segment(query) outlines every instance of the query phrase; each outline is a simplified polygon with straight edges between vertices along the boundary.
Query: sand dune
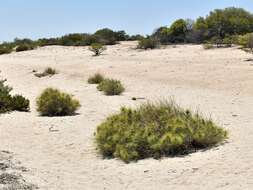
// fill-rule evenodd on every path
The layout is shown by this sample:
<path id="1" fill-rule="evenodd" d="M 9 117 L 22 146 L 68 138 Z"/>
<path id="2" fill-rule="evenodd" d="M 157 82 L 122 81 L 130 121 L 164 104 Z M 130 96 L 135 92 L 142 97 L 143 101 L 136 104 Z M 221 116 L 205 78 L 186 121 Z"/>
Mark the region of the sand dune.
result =
<path id="1" fill-rule="evenodd" d="M 0 56 L 0 64 L 1 76 L 8 79 L 8 84 L 14 87 L 13 93 L 22 94 L 31 100 L 31 113 L 16 112 L 0 115 L 0 150 L 6 150 L 14 153 L 14 157 L 21 162 L 24 167 L 30 170 L 23 175 L 27 180 L 37 185 L 42 189 L 48 190 L 115 189 L 183 189 L 223 189 L 232 190 L 253 188 L 253 116 L 253 62 L 244 61 L 253 56 L 235 48 L 204 50 L 200 45 L 180 45 L 152 51 L 141 51 L 133 49 L 137 45 L 133 42 L 125 42 L 121 44 L 109 47 L 102 56 L 93 57 L 86 47 L 64 47 L 54 46 L 41 48 L 31 51 Z M 144 101 L 163 99 L 173 97 L 180 105 L 201 111 L 207 116 L 211 116 L 218 124 L 229 130 L 230 137 L 227 143 L 214 149 L 198 152 L 185 157 L 165 158 L 161 160 L 147 159 L 136 163 L 126 164 L 116 159 L 106 160 L 102 159 L 96 150 L 93 139 L 96 126 L 109 115 L 118 111 L 122 105 L 135 106 Z M 77 115 L 70 117 L 57 117 L 51 118 L 38 116 L 35 106 L 35 98 L 47 87 L 56 87 L 74 95 L 81 102 L 82 106 Z M 122 96 L 110 97 L 105 96 L 96 90 L 96 86 L 87 84 L 87 77 L 96 72 L 100 72 L 109 77 L 120 79 L 126 87 L 126 91 Z M 47 65 L 57 69 L 60 73 L 52 77 L 36 78 L 31 70 L 43 71 Z M 132 97 L 142 97 L 146 99 L 135 102 L 131 100 Z"/>

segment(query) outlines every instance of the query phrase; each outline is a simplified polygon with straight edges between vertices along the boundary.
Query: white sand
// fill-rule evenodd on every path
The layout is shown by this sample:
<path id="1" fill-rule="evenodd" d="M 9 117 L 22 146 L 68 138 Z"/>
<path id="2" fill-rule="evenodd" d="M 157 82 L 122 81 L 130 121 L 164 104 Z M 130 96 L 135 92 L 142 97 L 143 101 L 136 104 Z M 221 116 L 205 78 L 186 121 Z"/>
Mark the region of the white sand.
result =
<path id="1" fill-rule="evenodd" d="M 27 180 L 38 185 L 40 189 L 61 190 L 96 190 L 143 189 L 147 190 L 164 189 L 211 189 L 244 190 L 253 188 L 253 62 L 244 61 L 253 56 L 235 48 L 210 50 L 203 50 L 201 46 L 186 45 L 151 51 L 134 51 L 135 43 L 131 42 L 126 42 L 120 45 L 112 46 L 101 57 L 91 57 L 92 53 L 85 48 L 79 47 L 45 47 L 32 51 L 0 56 L 0 75 L 8 79 L 8 84 L 14 87 L 13 93 L 19 93 L 31 99 L 31 113 L 24 113 L 16 112 L 0 116 L 0 150 L 6 150 L 14 152 L 15 158 L 21 161 L 22 165 L 30 170 L 26 175 Z M 127 164 L 115 159 L 103 160 L 97 152 L 94 145 L 94 134 L 97 125 L 109 115 L 118 111 L 122 105 L 134 106 L 145 100 L 135 102 L 130 99 L 134 97 L 144 97 L 150 100 L 157 100 L 172 97 L 182 106 L 201 111 L 208 116 L 211 115 L 217 123 L 230 131 L 230 139 L 225 145 L 209 150 L 195 153 L 185 157 L 165 158 L 161 160 L 147 159 L 135 163 Z M 82 105 L 78 115 L 71 117 L 61 117 L 51 118 L 38 116 L 35 106 L 35 98 L 47 87 L 56 87 L 74 95 L 79 99 Z M 98 92 L 95 85 L 87 85 L 87 77 L 98 71 L 107 76 L 122 80 L 126 88 L 126 92 L 122 96 L 110 97 L 105 96 Z M 42 71 L 47 65 L 56 68 L 60 73 L 50 78 L 37 78 L 33 75 L 32 70 Z M 58 131 L 52 132 L 48 131 L 50 127 Z"/>

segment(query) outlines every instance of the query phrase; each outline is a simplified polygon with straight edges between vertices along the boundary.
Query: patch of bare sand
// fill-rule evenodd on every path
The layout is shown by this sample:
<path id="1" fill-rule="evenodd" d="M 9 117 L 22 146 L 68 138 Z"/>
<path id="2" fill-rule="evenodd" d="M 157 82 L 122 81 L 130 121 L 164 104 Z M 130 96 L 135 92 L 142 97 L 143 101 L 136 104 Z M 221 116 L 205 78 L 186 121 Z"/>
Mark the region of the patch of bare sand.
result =
<path id="1" fill-rule="evenodd" d="M 33 181 L 42 189 L 58 190 L 103 189 L 151 189 L 224 189 L 253 189 L 253 183 L 253 121 L 252 117 L 253 113 L 253 67 L 250 62 L 245 61 L 252 56 L 236 48 L 207 50 L 203 50 L 201 46 L 193 45 L 187 45 L 149 51 L 142 51 L 134 50 L 135 42 L 125 42 L 120 45 L 112 46 L 101 57 L 93 57 L 87 48 L 77 47 L 44 47 L 37 50 L 1 56 L 0 61 L 1 74 L 8 79 L 8 84 L 14 87 L 14 92 L 23 94 L 30 99 L 32 108 L 31 113 L 13 113 L 0 116 L 0 150 L 8 150 L 15 153 L 16 158 L 21 161 L 23 165 L 31 170 L 33 174 Z M 225 145 L 209 150 L 195 153 L 185 157 L 165 158 L 161 160 L 148 159 L 126 165 L 117 159 L 103 160 L 95 149 L 93 135 L 98 124 L 110 114 L 116 112 L 123 105 L 135 106 L 144 100 L 135 102 L 130 99 L 134 97 L 143 97 L 147 100 L 157 100 L 172 97 L 182 106 L 200 110 L 207 116 L 212 116 L 217 123 L 230 131 L 230 139 Z M 74 95 L 80 100 L 82 107 L 79 111 L 80 114 L 72 117 L 61 117 L 55 118 L 39 117 L 35 109 L 35 100 L 42 90 L 48 86 L 59 88 Z M 98 92 L 94 85 L 88 85 L 86 81 L 89 76 L 98 71 L 108 76 L 122 80 L 126 87 L 126 92 L 121 96 L 107 97 Z M 48 66 L 56 68 L 60 73 L 52 77 L 38 78 L 33 75 L 32 70 L 42 71 Z"/>

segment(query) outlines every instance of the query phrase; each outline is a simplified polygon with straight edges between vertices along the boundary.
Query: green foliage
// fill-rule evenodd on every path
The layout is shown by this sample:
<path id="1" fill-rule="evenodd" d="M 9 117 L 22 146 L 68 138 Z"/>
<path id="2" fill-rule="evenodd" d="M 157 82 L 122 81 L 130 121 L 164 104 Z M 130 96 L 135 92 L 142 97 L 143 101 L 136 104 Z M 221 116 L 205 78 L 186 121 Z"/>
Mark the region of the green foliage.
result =
<path id="1" fill-rule="evenodd" d="M 150 103 L 144 104 L 135 110 L 123 107 L 120 112 L 107 118 L 107 120 L 97 127 L 96 138 L 97 147 L 104 157 L 114 157 L 119 158 L 126 162 L 135 161 L 151 157 L 156 158 L 160 158 L 164 156 L 183 154 L 189 153 L 197 149 L 210 147 L 222 142 L 227 138 L 227 131 L 219 127 L 210 119 L 205 119 L 198 114 L 193 114 L 190 110 L 185 110 L 179 107 L 172 102 L 162 102 L 158 103 Z"/>
<path id="2" fill-rule="evenodd" d="M 202 43 L 207 40 L 209 41 L 214 38 L 219 39 L 225 43 L 220 46 L 225 46 L 229 47 L 231 44 L 229 41 L 230 36 L 241 35 L 252 32 L 253 28 L 253 14 L 248 12 L 243 9 L 239 8 L 230 7 L 230 8 L 221 9 L 217 9 L 213 11 L 211 11 L 209 15 L 205 17 L 199 17 L 196 21 L 192 21 L 188 19 L 184 20 L 180 19 L 176 21 L 169 27 L 162 27 L 155 31 L 155 32 L 152 36 L 157 38 L 162 44 L 175 43 L 185 42 L 192 43 Z"/>
<path id="3" fill-rule="evenodd" d="M 81 106 L 78 100 L 74 99 L 73 99 L 72 95 L 66 94 L 68 93 L 60 92 L 59 90 L 51 88 L 46 88 L 42 93 L 37 99 L 37 111 L 43 116 L 62 116 L 73 115 L 77 109 Z"/>
<path id="4" fill-rule="evenodd" d="M 11 111 L 29 111 L 29 100 L 23 97 L 24 96 L 17 95 L 11 96 L 10 93 L 12 89 L 12 88 L 7 85 L 3 84 L 7 81 L 5 80 L 0 80 L 0 113 L 3 113 Z"/>
<path id="5" fill-rule="evenodd" d="M 103 75 L 99 73 L 98 73 L 94 74 L 94 75 L 89 77 L 88 82 L 90 84 L 99 84 L 100 83 L 105 79 Z"/>
<path id="6" fill-rule="evenodd" d="M 207 50 L 209 49 L 213 49 L 214 48 L 213 44 L 209 43 L 205 43 L 204 45 L 203 43 L 203 48 Z"/>
<path id="7" fill-rule="evenodd" d="M 23 45 L 19 45 L 16 49 L 16 52 L 18 52 L 32 50 L 34 49 L 34 47 L 27 44 L 21 44 Z"/>
<path id="8" fill-rule="evenodd" d="M 115 32 L 110 29 L 106 28 L 103 29 L 99 30 L 94 33 L 94 35 L 97 39 L 98 40 L 97 42 L 102 44 L 105 45 L 112 45 L 116 44 L 117 40 L 116 38 L 118 37 L 116 36 Z"/>
<path id="9" fill-rule="evenodd" d="M 239 36 L 238 41 L 238 43 L 244 47 L 245 48 L 250 49 L 250 50 L 253 54 L 253 33 L 249 33 L 244 35 Z"/>
<path id="10" fill-rule="evenodd" d="M 150 49 L 154 49 L 158 47 L 158 43 L 155 39 L 151 38 L 147 37 L 149 38 L 143 38 L 139 40 L 137 48 L 140 49 L 146 49 L 144 50 Z"/>
<path id="11" fill-rule="evenodd" d="M 30 104 L 29 100 L 24 97 L 20 95 L 15 95 L 12 97 L 12 101 L 11 104 L 12 110 L 20 111 L 24 112 L 28 112 L 30 108 Z"/>
<path id="12" fill-rule="evenodd" d="M 5 80 L 0 80 L 0 113 L 4 113 L 12 110 L 11 108 L 11 104 L 12 98 L 10 94 L 10 93 L 12 89 L 12 88 L 4 84 L 7 81 Z"/>
<path id="13" fill-rule="evenodd" d="M 185 20 L 181 19 L 180 19 L 178 20 L 177 20 L 173 23 L 169 29 L 169 35 L 171 39 L 172 42 L 175 43 L 185 42 L 187 31 L 187 24 Z"/>
<path id="14" fill-rule="evenodd" d="M 99 43 L 93 43 L 89 48 L 89 50 L 93 52 L 95 56 L 97 56 L 101 55 L 102 52 L 106 50 L 106 47 Z"/>
<path id="15" fill-rule="evenodd" d="M 97 87 L 97 88 L 99 91 L 103 91 L 105 94 L 106 95 L 110 96 L 119 95 L 125 90 L 123 86 L 119 80 L 109 79 L 104 79 Z"/>
<path id="16" fill-rule="evenodd" d="M 5 42 L 2 44 L 0 44 L 0 55 L 4 54 L 8 54 L 12 52 L 14 47 L 15 46 L 11 43 L 7 43 Z"/>

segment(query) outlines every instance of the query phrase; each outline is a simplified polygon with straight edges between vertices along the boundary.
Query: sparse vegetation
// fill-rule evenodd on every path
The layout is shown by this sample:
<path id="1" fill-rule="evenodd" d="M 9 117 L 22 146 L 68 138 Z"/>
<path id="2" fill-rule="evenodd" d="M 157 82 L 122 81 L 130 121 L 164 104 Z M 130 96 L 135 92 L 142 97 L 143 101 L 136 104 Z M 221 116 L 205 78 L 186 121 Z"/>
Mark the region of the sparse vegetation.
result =
<path id="1" fill-rule="evenodd" d="M 125 90 L 123 86 L 119 80 L 110 79 L 106 79 L 102 81 L 97 87 L 97 88 L 99 91 L 103 91 L 105 94 L 106 95 L 110 96 L 119 95 L 125 91 L 123 90 Z"/>
<path id="2" fill-rule="evenodd" d="M 210 147 L 222 142 L 227 138 L 227 131 L 219 127 L 210 119 L 205 119 L 199 114 L 195 114 L 188 110 L 182 109 L 172 101 L 170 102 L 147 103 L 134 110 L 132 109 L 123 107 L 119 113 L 111 116 L 97 128 L 96 137 L 97 146 L 100 152 L 106 157 L 112 158 L 113 157 L 119 158 L 126 162 L 135 161 L 142 159 L 151 157 L 156 158 L 160 158 L 164 156 L 183 154 L 189 153 L 198 149 Z"/>
<path id="3" fill-rule="evenodd" d="M 106 47 L 99 43 L 93 43 L 89 48 L 89 50 L 93 52 L 95 56 L 97 56 L 101 55 L 102 52 L 106 50 Z"/>
<path id="4" fill-rule="evenodd" d="M 88 82 L 90 84 L 99 84 L 100 83 L 105 79 L 103 75 L 99 73 L 98 73 L 94 74 L 94 75 L 89 77 Z"/>
<path id="5" fill-rule="evenodd" d="M 73 115 L 80 106 L 81 106 L 78 100 L 74 99 L 72 95 L 62 92 L 61 93 L 58 89 L 48 88 L 47 87 L 37 99 L 37 111 L 43 116 L 64 116 Z"/>
<path id="6" fill-rule="evenodd" d="M 0 113 L 3 113 L 11 111 L 25 111 L 23 112 L 29 111 L 29 100 L 20 95 L 17 95 L 11 96 L 10 91 L 11 93 L 12 88 L 7 85 L 3 84 L 7 81 L 5 80 L 0 80 Z"/>
<path id="7" fill-rule="evenodd" d="M 42 78 L 40 77 L 52 76 L 58 73 L 57 72 L 55 69 L 54 69 L 50 67 L 46 68 L 42 73 L 35 73 L 34 75 L 37 77 Z"/>

